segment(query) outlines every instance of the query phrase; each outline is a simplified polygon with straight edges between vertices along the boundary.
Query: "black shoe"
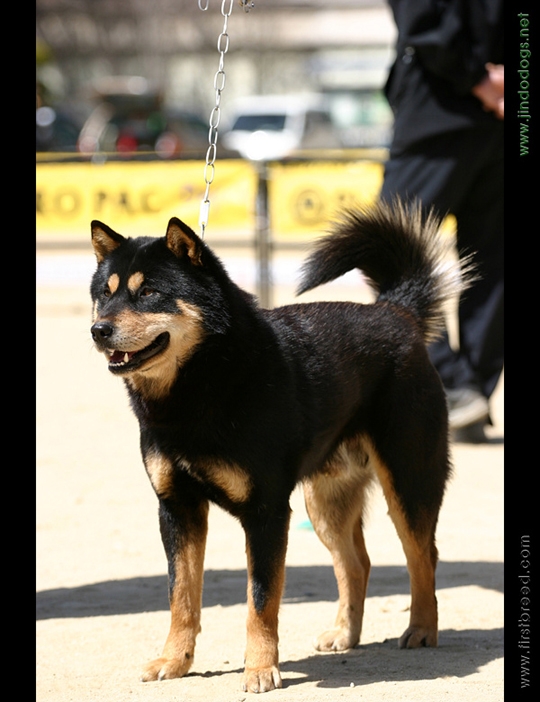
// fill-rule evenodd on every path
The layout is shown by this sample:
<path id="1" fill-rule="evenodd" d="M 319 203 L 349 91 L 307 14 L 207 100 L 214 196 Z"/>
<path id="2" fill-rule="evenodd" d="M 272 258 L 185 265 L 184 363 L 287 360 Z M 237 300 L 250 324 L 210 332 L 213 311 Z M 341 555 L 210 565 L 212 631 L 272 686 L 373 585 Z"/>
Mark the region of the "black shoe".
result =
<path id="1" fill-rule="evenodd" d="M 489 422 L 489 406 L 488 401 L 481 393 L 474 389 L 466 387 L 467 388 L 451 389 L 446 390 L 449 415 L 449 426 L 452 431 L 460 430 L 475 425 L 480 424 L 482 427 Z"/>
<path id="2" fill-rule="evenodd" d="M 451 431 L 452 440 L 457 443 L 463 443 L 476 444 L 487 443 L 488 440 L 485 433 L 485 422 L 478 422 L 461 428 L 456 429 Z"/>

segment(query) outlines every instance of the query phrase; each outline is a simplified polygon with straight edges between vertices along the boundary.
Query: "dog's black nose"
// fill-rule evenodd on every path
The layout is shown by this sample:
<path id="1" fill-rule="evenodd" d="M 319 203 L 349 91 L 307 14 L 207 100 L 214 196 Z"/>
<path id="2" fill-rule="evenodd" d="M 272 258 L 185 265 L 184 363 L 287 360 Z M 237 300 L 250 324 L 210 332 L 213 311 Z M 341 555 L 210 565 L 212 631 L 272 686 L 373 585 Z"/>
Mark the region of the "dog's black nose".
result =
<path id="1" fill-rule="evenodd" d="M 98 343 L 103 342 L 113 333 L 113 328 L 110 323 L 103 321 L 97 322 L 91 327 L 91 332 L 93 340 Z"/>

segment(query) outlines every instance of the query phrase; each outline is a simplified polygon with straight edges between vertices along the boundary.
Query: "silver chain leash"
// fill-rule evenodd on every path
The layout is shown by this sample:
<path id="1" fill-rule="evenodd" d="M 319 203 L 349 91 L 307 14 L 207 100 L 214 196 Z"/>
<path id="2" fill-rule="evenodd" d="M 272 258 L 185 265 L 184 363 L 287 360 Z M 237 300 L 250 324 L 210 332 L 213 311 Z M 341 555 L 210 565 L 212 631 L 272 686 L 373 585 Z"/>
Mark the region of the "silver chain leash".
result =
<path id="1" fill-rule="evenodd" d="M 201 238 L 203 238 L 207 227 L 210 207 L 209 191 L 215 175 L 215 162 L 217 154 L 218 127 L 221 119 L 221 96 L 225 86 L 226 76 L 224 69 L 224 58 L 229 48 L 228 20 L 232 12 L 234 0 L 222 0 L 221 10 L 224 20 L 223 28 L 218 38 L 217 47 L 219 54 L 219 62 L 218 69 L 214 77 L 215 103 L 210 115 L 208 141 L 209 141 L 204 170 L 205 194 L 200 206 L 199 223 L 201 230 Z M 249 0 L 239 0 L 246 13 L 255 5 Z M 207 11 L 209 4 L 209 0 L 198 0 L 199 8 L 203 11 Z"/>

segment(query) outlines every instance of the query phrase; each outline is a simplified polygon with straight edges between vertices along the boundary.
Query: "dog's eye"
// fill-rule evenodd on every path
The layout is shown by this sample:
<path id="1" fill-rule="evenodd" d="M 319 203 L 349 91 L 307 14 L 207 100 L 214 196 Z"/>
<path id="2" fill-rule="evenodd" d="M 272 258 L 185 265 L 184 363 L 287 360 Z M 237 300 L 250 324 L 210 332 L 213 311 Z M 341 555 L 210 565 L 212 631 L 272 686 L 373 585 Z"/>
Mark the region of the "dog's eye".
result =
<path id="1" fill-rule="evenodd" d="M 112 294 L 109 288 L 110 287 L 106 287 L 105 289 L 104 287 L 103 293 L 104 297 L 110 297 Z"/>
<path id="2" fill-rule="evenodd" d="M 155 290 L 149 287 L 143 287 L 140 292 L 140 297 L 145 297 L 150 296 L 156 294 Z"/>

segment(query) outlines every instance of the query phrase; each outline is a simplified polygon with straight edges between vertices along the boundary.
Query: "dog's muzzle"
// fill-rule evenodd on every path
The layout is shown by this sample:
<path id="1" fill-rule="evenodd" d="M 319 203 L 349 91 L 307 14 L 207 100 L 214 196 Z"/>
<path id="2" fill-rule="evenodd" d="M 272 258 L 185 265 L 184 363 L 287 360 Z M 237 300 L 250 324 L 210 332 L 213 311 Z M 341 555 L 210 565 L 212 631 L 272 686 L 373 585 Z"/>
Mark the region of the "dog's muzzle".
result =
<path id="1" fill-rule="evenodd" d="M 111 324 L 105 321 L 101 321 L 95 323 L 91 328 L 91 334 L 94 341 L 98 347 L 103 348 L 107 348 L 107 341 L 112 335 L 114 330 Z"/>
<path id="2" fill-rule="evenodd" d="M 108 358 L 110 371 L 116 374 L 121 374 L 130 372 L 138 369 L 149 360 L 165 351 L 169 345 L 171 335 L 167 332 L 162 332 L 147 347 L 128 350 L 115 348 L 115 328 L 111 323 L 102 320 L 95 323 L 91 328 L 91 335 L 98 350 L 105 353 Z"/>

